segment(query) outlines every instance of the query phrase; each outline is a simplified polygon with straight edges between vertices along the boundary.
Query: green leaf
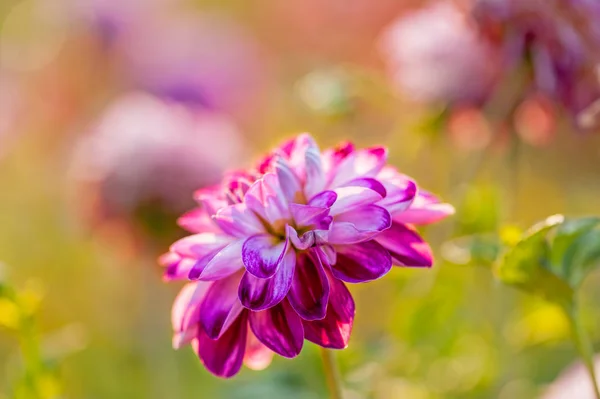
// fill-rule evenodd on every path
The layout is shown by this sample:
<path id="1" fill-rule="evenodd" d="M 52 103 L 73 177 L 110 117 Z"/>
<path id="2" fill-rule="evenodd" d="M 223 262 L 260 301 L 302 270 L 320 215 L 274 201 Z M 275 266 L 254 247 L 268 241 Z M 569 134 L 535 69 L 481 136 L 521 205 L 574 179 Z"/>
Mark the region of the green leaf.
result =
<path id="1" fill-rule="evenodd" d="M 497 276 L 504 283 L 516 286 L 528 292 L 541 295 L 554 302 L 565 304 L 571 303 L 574 294 L 587 274 L 600 264 L 600 218 L 592 217 L 586 218 L 565 220 L 561 215 L 555 215 L 529 229 L 515 245 L 507 251 L 496 268 Z"/>

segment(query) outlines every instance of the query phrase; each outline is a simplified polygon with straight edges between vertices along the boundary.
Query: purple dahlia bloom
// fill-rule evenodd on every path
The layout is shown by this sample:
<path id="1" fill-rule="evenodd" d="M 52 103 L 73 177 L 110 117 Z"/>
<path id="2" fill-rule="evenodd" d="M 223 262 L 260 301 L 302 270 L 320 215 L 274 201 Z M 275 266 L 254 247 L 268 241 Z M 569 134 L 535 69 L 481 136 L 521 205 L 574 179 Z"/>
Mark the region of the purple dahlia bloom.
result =
<path id="1" fill-rule="evenodd" d="M 303 134 L 279 147 L 250 170 L 230 173 L 221 185 L 197 191 L 196 198 L 201 206 L 180 217 L 179 224 L 194 234 L 175 242 L 160 261 L 166 268 L 165 279 L 194 279 L 197 295 L 182 295 L 184 299 L 178 300 L 174 308 L 176 347 L 190 341 L 206 367 L 216 375 L 228 377 L 237 373 L 245 357 L 248 340 L 254 337 L 268 349 L 285 357 L 298 356 L 305 339 L 327 348 L 343 349 L 347 346 L 354 317 L 354 301 L 345 284 L 371 281 L 383 276 L 394 266 L 431 267 L 432 251 L 412 225 L 436 222 L 453 213 L 453 208 L 429 193 L 418 189 L 414 181 L 387 164 L 387 151 L 381 147 L 356 150 L 350 143 L 321 152 L 311 137 Z"/>

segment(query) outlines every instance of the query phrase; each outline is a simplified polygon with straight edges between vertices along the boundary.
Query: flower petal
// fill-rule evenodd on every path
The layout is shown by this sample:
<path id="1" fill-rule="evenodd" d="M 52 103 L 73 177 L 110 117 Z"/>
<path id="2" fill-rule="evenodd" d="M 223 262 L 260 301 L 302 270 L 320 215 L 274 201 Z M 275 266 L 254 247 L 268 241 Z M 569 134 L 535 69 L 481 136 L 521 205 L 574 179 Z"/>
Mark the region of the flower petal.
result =
<path id="1" fill-rule="evenodd" d="M 196 208 L 187 212 L 177 219 L 177 223 L 179 226 L 192 233 L 200 233 L 205 232 L 220 233 L 220 229 L 218 227 L 214 222 L 211 216 L 202 208 Z"/>
<path id="2" fill-rule="evenodd" d="M 377 192 L 382 198 L 386 198 L 387 192 L 385 186 L 381 182 L 376 179 L 372 178 L 358 178 L 350 181 L 342 185 L 342 187 L 365 187 Z"/>
<path id="3" fill-rule="evenodd" d="M 286 235 L 292 245 L 297 249 L 301 250 L 305 250 L 314 245 L 315 241 L 315 235 L 313 231 L 309 231 L 299 236 L 297 232 L 294 228 L 289 225 L 286 225 Z"/>
<path id="4" fill-rule="evenodd" d="M 173 347 L 177 349 L 188 343 L 198 335 L 198 323 L 199 319 L 200 305 L 212 283 L 198 282 L 200 283 L 189 283 L 185 285 L 177 296 L 173 304 L 171 317 L 174 334 L 173 339 Z"/>
<path id="5" fill-rule="evenodd" d="M 248 272 L 245 273 L 240 284 L 238 292 L 240 300 L 245 307 L 255 311 L 263 310 L 274 306 L 283 300 L 290 288 L 292 281 L 296 259 L 295 251 L 288 251 L 274 276 L 267 279 L 262 279 L 254 276 Z"/>
<path id="6" fill-rule="evenodd" d="M 370 188 L 358 186 L 353 186 L 349 187 L 341 187 L 334 190 L 337 195 L 337 199 L 330 209 L 330 215 L 335 216 L 341 213 L 347 212 L 359 207 L 375 203 L 383 198 L 380 193 Z"/>
<path id="7" fill-rule="evenodd" d="M 370 281 L 380 278 L 390 270 L 392 265 L 392 260 L 390 255 L 386 249 L 375 241 L 371 240 L 366 242 L 350 245 L 336 246 L 337 258 L 337 262 L 332 266 L 332 274 L 337 278 L 344 281 L 354 283 Z"/>
<path id="8" fill-rule="evenodd" d="M 376 241 L 389 251 L 395 264 L 403 266 L 426 267 L 432 266 L 433 261 L 433 257 L 431 249 L 427 242 L 422 239 L 415 229 L 405 224 L 394 222 L 390 229 L 386 230 L 376 237 Z"/>
<path id="9" fill-rule="evenodd" d="M 262 370 L 269 366 L 273 357 L 273 351 L 267 348 L 264 344 L 259 341 L 252 331 L 248 331 L 247 338 L 246 349 L 244 359 L 244 364 L 249 368 L 253 370 Z"/>
<path id="10" fill-rule="evenodd" d="M 171 245 L 170 250 L 184 257 L 187 257 L 199 259 L 215 251 L 223 248 L 231 242 L 232 238 L 228 236 L 207 232 L 193 235 L 187 236 L 177 241 Z"/>
<path id="11" fill-rule="evenodd" d="M 245 193 L 244 201 L 248 208 L 254 212 L 266 222 L 272 225 L 276 224 L 283 219 L 287 219 L 290 217 L 288 201 L 286 198 L 277 176 L 274 172 L 264 174 L 262 178 L 253 183 L 249 190 Z"/>
<path id="12" fill-rule="evenodd" d="M 455 213 L 455 211 L 451 204 L 441 203 L 437 197 L 426 191 L 420 190 L 409 208 L 405 211 L 401 213 L 393 215 L 395 221 L 403 223 L 422 225 L 437 222 Z"/>
<path id="13" fill-rule="evenodd" d="M 409 208 L 415 198 L 417 191 L 417 186 L 415 182 L 407 176 L 398 172 L 395 168 L 387 166 L 377 176 L 377 178 L 384 186 L 387 192 L 387 196 L 377 204 L 384 207 L 392 214 L 402 212 Z"/>
<path id="14" fill-rule="evenodd" d="M 215 281 L 209 289 L 200 307 L 200 323 L 205 333 L 212 339 L 217 339 L 227 330 L 243 309 L 243 307 L 238 298 L 237 293 L 237 289 L 242 274 L 238 274 L 221 280 Z"/>
<path id="15" fill-rule="evenodd" d="M 329 296 L 329 284 L 323 266 L 319 257 L 314 250 L 298 256 L 291 287 L 287 297 L 291 306 L 299 316 L 306 320 L 313 320 L 325 318 L 327 304 Z"/>
<path id="16" fill-rule="evenodd" d="M 337 187 L 358 177 L 374 177 L 384 166 L 387 160 L 387 150 L 382 147 L 375 147 L 356 151 L 351 153 L 342 160 L 339 163 L 335 169 L 329 187 Z"/>
<path id="17" fill-rule="evenodd" d="M 226 234 L 240 238 L 264 232 L 264 227 L 260 221 L 252 211 L 243 203 L 236 204 L 227 206 L 219 210 L 214 217 L 215 222 Z"/>
<path id="18" fill-rule="evenodd" d="M 163 255 L 159 258 L 159 263 L 166 268 L 165 269 L 163 276 L 164 281 L 169 281 L 183 279 L 187 279 L 188 277 L 189 271 L 193 268 L 197 261 L 196 259 L 182 257 L 174 252 L 170 252 Z"/>
<path id="19" fill-rule="evenodd" d="M 205 281 L 209 281 L 218 280 L 229 276 L 244 267 L 241 254 L 244 241 L 243 239 L 233 242 L 214 254 L 206 261 L 198 262 L 190 272 L 188 276 L 189 279 L 197 279 Z"/>
<path id="20" fill-rule="evenodd" d="M 222 194 L 222 186 L 212 186 L 197 190 L 194 194 L 194 198 L 197 202 L 201 204 L 202 208 L 206 211 L 208 215 L 215 215 L 219 209 L 227 206 L 228 204 L 226 200 Z"/>
<path id="21" fill-rule="evenodd" d="M 211 339 L 201 328 L 196 344 L 196 350 L 205 367 L 212 373 L 217 376 L 227 378 L 231 377 L 236 374 L 240 369 L 244 358 L 247 338 L 248 323 L 247 311 L 244 311 L 232 324 L 227 331 L 216 340 Z"/>
<path id="22" fill-rule="evenodd" d="M 275 168 L 281 189 L 285 196 L 288 201 L 293 201 L 298 195 L 301 191 L 301 184 L 299 179 L 295 172 L 291 168 L 287 162 L 281 157 L 277 157 L 275 164 Z"/>
<path id="23" fill-rule="evenodd" d="M 312 197 L 308 203 L 309 206 L 328 208 L 332 206 L 337 199 L 337 195 L 334 191 L 328 190 L 320 193 Z"/>
<path id="24" fill-rule="evenodd" d="M 277 238 L 267 234 L 262 234 L 250 237 L 244 243 L 242 249 L 242 259 L 247 271 L 253 275 L 260 278 L 269 278 L 273 276 L 282 262 L 285 254 L 288 248 L 288 239 L 282 241 Z"/>
<path id="25" fill-rule="evenodd" d="M 329 212 L 329 208 L 325 207 L 321 207 L 299 204 L 291 203 L 290 208 L 291 214 L 297 228 L 308 227 L 314 226 L 320 224 L 321 221 L 328 216 Z"/>
<path id="26" fill-rule="evenodd" d="M 326 348 L 341 349 L 347 347 L 352 328 L 355 311 L 355 307 L 353 299 L 350 293 L 343 282 L 332 277 L 328 272 L 328 277 L 330 285 L 330 293 L 326 317 L 320 320 L 303 321 L 304 333 L 305 339 Z"/>
<path id="27" fill-rule="evenodd" d="M 278 305 L 263 311 L 250 313 L 250 326 L 252 331 L 263 344 L 273 351 L 285 357 L 292 358 L 298 355 L 302 349 L 304 337 L 302 323 L 300 318 L 287 302 L 283 302 Z"/>
<path id="28" fill-rule="evenodd" d="M 367 205 L 336 216 L 330 228 L 327 241 L 331 244 L 351 244 L 365 241 L 372 238 L 390 227 L 392 222 L 391 216 L 385 208 L 375 205 Z"/>
<path id="29" fill-rule="evenodd" d="M 304 192 L 306 197 L 310 198 L 323 190 L 326 182 L 321 156 L 319 149 L 311 147 L 307 149 L 305 156 L 305 177 Z"/>

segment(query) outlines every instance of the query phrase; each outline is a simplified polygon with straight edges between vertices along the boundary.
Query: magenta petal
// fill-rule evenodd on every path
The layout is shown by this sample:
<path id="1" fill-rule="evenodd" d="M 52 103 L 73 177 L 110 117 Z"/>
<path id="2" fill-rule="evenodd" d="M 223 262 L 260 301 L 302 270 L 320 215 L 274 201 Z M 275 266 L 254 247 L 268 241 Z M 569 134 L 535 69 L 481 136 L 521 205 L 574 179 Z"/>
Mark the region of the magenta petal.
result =
<path id="1" fill-rule="evenodd" d="M 309 148 L 305 154 L 305 179 L 304 192 L 307 198 L 311 198 L 316 194 L 322 191 L 325 186 L 325 176 L 322 163 L 320 151 L 316 148 Z"/>
<path id="2" fill-rule="evenodd" d="M 248 208 L 251 210 L 263 220 L 271 224 L 276 224 L 279 220 L 289 218 L 289 205 L 276 174 L 271 172 L 265 174 L 260 179 L 253 183 L 249 190 L 245 193 L 244 201 Z"/>
<path id="3" fill-rule="evenodd" d="M 200 310 L 200 306 L 212 283 L 198 282 L 200 283 L 189 283 L 185 285 L 177 296 L 173 304 L 171 317 L 174 334 L 173 339 L 173 347 L 177 349 L 190 342 L 198 335 L 198 325 Z"/>
<path id="4" fill-rule="evenodd" d="M 200 272 L 197 276 L 195 273 L 190 272 L 189 278 L 192 279 L 197 278 L 200 280 L 209 281 L 221 279 L 229 276 L 243 267 L 243 265 L 241 253 L 244 240 L 237 240 L 227 246 L 214 254 L 206 264 L 196 270 Z"/>
<path id="5" fill-rule="evenodd" d="M 259 278 L 254 276 L 248 272 L 244 273 L 241 283 L 240 282 L 238 293 L 240 300 L 245 307 L 255 311 L 263 310 L 274 306 L 283 300 L 290 288 L 292 281 L 296 259 L 295 251 L 289 251 L 284 257 L 283 261 L 273 277 L 266 279 Z"/>
<path id="6" fill-rule="evenodd" d="M 171 245 L 170 250 L 182 256 L 182 257 L 201 258 L 215 251 L 223 248 L 232 241 L 231 237 L 208 232 L 206 232 L 185 237 L 177 241 Z"/>
<path id="7" fill-rule="evenodd" d="M 215 281 L 209 289 L 200 307 L 200 322 L 206 334 L 212 339 L 217 339 L 222 335 L 239 315 L 243 308 L 237 296 L 237 289 L 241 276 L 237 275 L 224 279 Z"/>
<path id="8" fill-rule="evenodd" d="M 289 293 L 287 297 L 292 308 L 297 312 L 299 316 L 306 320 L 313 320 L 325 318 L 327 304 L 329 296 L 329 284 L 319 257 L 314 251 L 310 251 L 298 256 L 292 284 Z"/>
<path id="9" fill-rule="evenodd" d="M 308 205 L 316 207 L 329 208 L 334 204 L 337 199 L 337 194 L 333 191 L 328 190 L 320 193 L 312 197 L 308 203 Z"/>
<path id="10" fill-rule="evenodd" d="M 292 203 L 290 207 L 291 214 L 297 228 L 305 227 L 309 227 L 319 223 L 327 216 L 329 212 L 329 208 L 298 204 Z"/>
<path id="11" fill-rule="evenodd" d="M 183 228 L 192 233 L 210 232 L 217 233 L 221 231 L 214 222 L 212 218 L 204 209 L 200 208 L 196 208 L 192 210 L 185 213 L 185 214 L 178 218 L 177 222 L 179 226 Z"/>
<path id="12" fill-rule="evenodd" d="M 352 186 L 350 187 L 340 187 L 336 189 L 337 199 L 335 203 L 330 208 L 330 215 L 335 216 L 342 213 L 347 212 L 362 206 L 373 204 L 381 200 L 383 197 L 376 191 L 366 187 L 356 186 Z"/>
<path id="13" fill-rule="evenodd" d="M 299 237 L 297 231 L 292 227 L 286 224 L 286 235 L 292 245 L 297 249 L 301 250 L 305 250 L 312 246 L 315 242 L 315 235 L 313 231 L 308 231 L 303 234 Z"/>
<path id="14" fill-rule="evenodd" d="M 337 258 L 336 262 L 332 267 L 332 274 L 337 278 L 347 282 L 356 283 L 369 281 L 377 279 L 386 274 L 391 268 L 392 264 L 392 260 L 387 250 L 375 241 L 371 240 L 366 242 L 350 245 L 336 246 Z"/>
<path id="15" fill-rule="evenodd" d="M 194 194 L 194 199 L 201 204 L 202 208 L 210 215 L 215 215 L 218 210 L 228 205 L 226 200 L 221 194 L 221 186 L 213 186 L 197 190 Z"/>
<path id="16" fill-rule="evenodd" d="M 169 281 L 181 279 L 187 279 L 190 271 L 198 260 L 190 258 L 185 258 L 173 252 L 168 253 L 163 255 L 159 259 L 160 264 L 165 267 L 163 278 L 165 281 Z"/>
<path id="17" fill-rule="evenodd" d="M 192 267 L 189 270 L 188 279 L 193 280 L 198 280 L 203 273 L 207 265 L 211 262 L 214 257 L 223 250 L 217 249 L 196 260 Z"/>
<path id="18" fill-rule="evenodd" d="M 294 200 L 298 194 L 301 190 L 301 185 L 297 175 L 290 167 L 286 161 L 282 157 L 278 157 L 275 162 L 276 168 L 276 172 L 282 192 L 283 192 L 287 200 L 290 201 Z"/>
<path id="19" fill-rule="evenodd" d="M 282 241 L 270 235 L 264 234 L 249 237 L 244 243 L 242 249 L 242 260 L 248 272 L 255 276 L 263 279 L 272 277 L 276 272 L 283 259 L 288 247 L 288 239 Z"/>
<path id="20" fill-rule="evenodd" d="M 409 208 L 403 212 L 393 215 L 394 219 L 395 220 L 401 223 L 416 224 L 418 225 L 429 224 L 439 221 L 450 215 L 454 214 L 455 210 L 450 204 L 440 202 L 438 198 L 432 194 L 424 190 L 420 190 Z"/>
<path id="21" fill-rule="evenodd" d="M 263 344 L 273 351 L 287 358 L 292 358 L 298 355 L 302 349 L 304 337 L 302 323 L 300 318 L 286 302 L 283 302 L 278 305 L 263 311 L 250 313 L 250 326 L 252 331 Z"/>
<path id="22" fill-rule="evenodd" d="M 248 331 L 247 312 L 243 312 L 231 325 L 227 331 L 216 340 L 211 339 L 201 328 L 200 330 L 196 346 L 197 353 L 205 366 L 210 372 L 217 376 L 227 378 L 231 377 L 239 372 L 244 358 Z"/>
<path id="23" fill-rule="evenodd" d="M 230 205 L 220 209 L 218 211 L 214 217 L 215 222 L 226 234 L 240 238 L 259 233 L 264 232 L 264 227 L 260 221 L 252 211 L 243 203 L 237 203 L 239 204 Z"/>
<path id="24" fill-rule="evenodd" d="M 392 222 L 391 216 L 385 208 L 375 205 L 367 205 L 345 213 L 336 216 L 329 232 L 328 241 L 331 244 L 351 244 L 365 241 L 372 238 L 390 227 Z"/>
<path id="25" fill-rule="evenodd" d="M 395 264 L 403 266 L 426 267 L 432 266 L 433 260 L 432 252 L 430 247 L 412 227 L 400 223 L 394 222 L 391 228 L 383 232 L 375 238 L 378 242 L 389 251 Z"/>
<path id="26" fill-rule="evenodd" d="M 303 321 L 304 333 L 306 339 L 316 344 L 326 348 L 341 349 L 347 347 L 352 328 L 355 311 L 355 305 L 352 296 L 345 286 L 343 282 L 329 276 L 330 290 L 329 302 L 327 308 L 327 313 L 324 319 L 311 321 Z"/>
<path id="27" fill-rule="evenodd" d="M 381 147 L 372 148 L 355 151 L 340 161 L 335 170 L 334 177 L 330 184 L 331 187 L 338 187 L 356 178 L 356 176 L 373 177 L 383 168 L 387 160 L 387 151 Z"/>
<path id="28" fill-rule="evenodd" d="M 352 187 L 352 186 L 368 188 L 378 193 L 382 198 L 386 197 L 387 193 L 386 189 L 382 183 L 376 179 L 372 178 L 357 178 L 359 179 L 354 179 L 342 185 L 342 187 Z"/>

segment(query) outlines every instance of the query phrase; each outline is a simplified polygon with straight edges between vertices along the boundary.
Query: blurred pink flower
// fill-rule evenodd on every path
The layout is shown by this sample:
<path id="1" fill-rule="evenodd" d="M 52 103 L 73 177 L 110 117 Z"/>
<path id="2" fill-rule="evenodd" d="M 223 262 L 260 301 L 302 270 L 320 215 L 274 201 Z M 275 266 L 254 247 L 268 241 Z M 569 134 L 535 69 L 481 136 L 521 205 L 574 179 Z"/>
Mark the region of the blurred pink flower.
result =
<path id="1" fill-rule="evenodd" d="M 118 83 L 129 89 L 144 90 L 171 100 L 177 100 L 193 106 L 230 114 L 243 120 L 253 117 L 260 111 L 266 99 L 268 76 L 266 56 L 261 47 L 251 34 L 224 15 L 200 12 L 192 7 L 187 7 L 179 0 L 64 0 L 68 4 L 67 10 L 89 27 L 104 47 L 102 55 L 108 58 L 116 68 Z"/>
<path id="2" fill-rule="evenodd" d="M 180 104 L 166 102 L 146 94 L 132 93 L 123 96 L 112 103 L 88 134 L 81 138 L 76 149 L 73 167 L 75 178 L 79 181 L 97 183 L 104 212 L 113 216 L 131 215 L 144 204 L 157 203 L 168 212 L 177 213 L 189 207 L 189 191 L 199 186 L 214 185 L 225 169 L 238 162 L 243 155 L 243 145 L 237 129 L 228 119 L 212 113 L 193 112 Z"/>
<path id="3" fill-rule="evenodd" d="M 451 1 L 441 1 L 403 15 L 384 32 L 381 41 L 381 45 L 390 75 L 399 92 L 407 94 L 417 101 L 430 102 L 481 102 L 488 96 L 498 72 L 497 57 L 492 46 L 480 38 L 477 28 L 467 15 Z"/>
<path id="4" fill-rule="evenodd" d="M 311 137 L 305 134 L 282 145 L 259 162 L 255 169 L 230 173 L 220 186 L 199 190 L 195 197 L 202 206 L 180 217 L 179 224 L 194 234 L 177 241 L 160 261 L 166 268 L 165 278 L 200 280 L 198 287 L 211 284 L 203 299 L 186 300 L 184 307 L 191 320 L 176 318 L 176 343 L 192 342 L 205 366 L 216 375 L 228 377 L 237 373 L 243 361 L 248 327 L 260 342 L 269 349 L 285 357 L 294 357 L 300 353 L 305 339 L 327 348 L 341 349 L 347 347 L 354 317 L 354 302 L 344 282 L 357 283 L 378 279 L 387 273 L 393 265 L 423 267 L 432 266 L 432 250 L 411 225 L 436 222 L 453 213 L 453 208 L 428 192 L 420 191 L 412 180 L 387 164 L 387 151 L 381 146 L 357 151 L 350 143 L 321 152 Z M 179 301 L 174 308 L 176 316 L 181 314 Z"/>
<path id="5" fill-rule="evenodd" d="M 529 84 L 532 89 L 562 105 L 574 118 L 600 96 L 600 84 L 598 80 L 597 71 L 600 61 L 600 2 L 585 0 L 527 0 L 476 0 L 472 11 L 481 33 L 496 42 L 503 54 L 507 70 L 529 63 L 532 74 Z"/>
<path id="6" fill-rule="evenodd" d="M 582 363 L 579 362 L 567 368 L 553 383 L 552 383 L 544 394 L 540 399 L 596 399 L 589 374 Z M 594 366 L 596 370 L 600 370 L 600 357 L 597 357 Z M 596 382 L 600 385 L 600 379 Z"/>

